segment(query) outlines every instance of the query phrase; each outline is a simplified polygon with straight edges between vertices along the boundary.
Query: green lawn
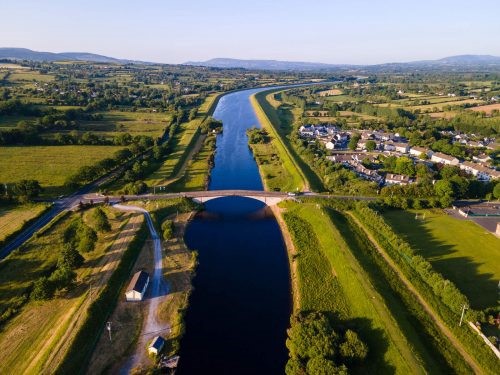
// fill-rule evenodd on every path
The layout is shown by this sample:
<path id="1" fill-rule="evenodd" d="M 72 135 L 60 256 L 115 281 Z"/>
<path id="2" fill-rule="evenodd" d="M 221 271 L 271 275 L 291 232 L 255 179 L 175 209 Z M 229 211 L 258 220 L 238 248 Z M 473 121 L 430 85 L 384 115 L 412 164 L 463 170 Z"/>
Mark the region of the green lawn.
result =
<path id="1" fill-rule="evenodd" d="M 24 179 L 31 179 L 38 180 L 44 189 L 44 196 L 58 195 L 67 192 L 64 183 L 67 177 L 75 173 L 81 166 L 92 165 L 105 158 L 110 157 L 118 150 L 123 148 L 123 146 L 31 146 L 27 147 L 0 147 L 0 181 L 3 183 L 12 183 Z"/>
<path id="2" fill-rule="evenodd" d="M 279 133 L 277 129 L 280 123 L 276 110 L 266 101 L 266 95 L 272 95 L 274 94 L 267 91 L 255 94 L 251 98 L 251 102 L 257 117 L 263 128 L 267 130 L 272 139 L 271 142 L 276 151 L 281 163 L 281 167 L 287 172 L 283 172 L 290 176 L 287 180 L 288 185 L 284 186 L 282 190 L 291 190 L 295 191 L 297 188 L 302 191 L 307 189 L 308 191 L 309 185 L 308 181 L 293 155 L 290 152 L 291 149 L 286 146 L 285 141 Z"/>
<path id="3" fill-rule="evenodd" d="M 383 215 L 397 232 L 401 233 L 414 248 L 423 256 L 428 259 L 436 270 L 455 283 L 458 287 L 469 299 L 473 308 L 480 309 L 495 305 L 498 298 L 498 283 L 500 279 L 500 240 L 483 228 L 473 222 L 454 218 L 441 211 L 433 210 L 417 211 L 421 214 L 425 212 L 425 220 L 415 220 L 415 211 L 390 210 Z"/>
<path id="4" fill-rule="evenodd" d="M 382 297 L 370 281 L 368 276 L 351 252 L 341 233 L 332 222 L 326 212 L 315 204 L 297 204 L 288 202 L 282 205 L 286 209 L 284 217 L 299 255 L 294 258 L 297 263 L 298 284 L 301 310 L 319 310 L 330 314 L 341 321 L 339 324 L 350 327 L 357 331 L 369 347 L 369 356 L 365 363 L 353 369 L 355 373 L 424 373 L 422 365 L 417 353 L 401 330 Z"/>
<path id="5" fill-rule="evenodd" d="M 47 209 L 47 204 L 41 203 L 29 204 L 17 206 L 0 207 L 0 243 L 5 240 L 8 236 L 22 228 L 25 223 L 35 218 Z"/>

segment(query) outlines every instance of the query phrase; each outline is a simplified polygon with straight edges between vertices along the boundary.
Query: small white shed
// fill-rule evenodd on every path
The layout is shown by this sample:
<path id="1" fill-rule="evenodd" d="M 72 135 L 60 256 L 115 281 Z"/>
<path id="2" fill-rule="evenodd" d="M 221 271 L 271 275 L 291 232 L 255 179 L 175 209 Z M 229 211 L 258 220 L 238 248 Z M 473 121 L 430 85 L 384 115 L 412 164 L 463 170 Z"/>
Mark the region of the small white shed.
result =
<path id="1" fill-rule="evenodd" d="M 137 271 L 132 278 L 126 291 L 126 301 L 142 301 L 145 295 L 146 290 L 149 283 L 149 276 L 147 272 L 143 271 Z"/>

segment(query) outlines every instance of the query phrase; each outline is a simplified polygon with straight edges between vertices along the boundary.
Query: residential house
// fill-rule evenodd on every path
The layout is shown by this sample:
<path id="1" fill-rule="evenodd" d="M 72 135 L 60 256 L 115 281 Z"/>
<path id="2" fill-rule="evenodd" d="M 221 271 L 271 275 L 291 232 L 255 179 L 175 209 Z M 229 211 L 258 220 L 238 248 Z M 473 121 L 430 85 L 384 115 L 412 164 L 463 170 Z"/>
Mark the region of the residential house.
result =
<path id="1" fill-rule="evenodd" d="M 408 143 L 404 143 L 396 142 L 394 143 L 395 151 L 398 152 L 405 154 L 409 152 L 410 147 Z"/>
<path id="2" fill-rule="evenodd" d="M 472 157 L 473 161 L 480 163 L 488 163 L 491 159 L 489 155 L 483 153 Z"/>
<path id="3" fill-rule="evenodd" d="M 436 163 L 442 163 L 442 164 L 458 166 L 460 161 L 456 158 L 452 156 L 438 152 L 435 152 L 431 157 L 431 161 L 435 162 Z"/>
<path id="4" fill-rule="evenodd" d="M 396 185 L 394 184 L 401 185 L 407 185 L 411 183 L 411 181 L 410 177 L 405 175 L 395 174 L 388 173 L 385 177 L 385 184 L 388 185 Z"/>
<path id="5" fill-rule="evenodd" d="M 432 150 L 431 150 L 427 148 L 416 146 L 410 148 L 409 153 L 414 156 L 419 157 L 423 154 L 427 156 L 427 157 L 431 157 L 433 153 Z"/>
<path id="6" fill-rule="evenodd" d="M 488 168 L 480 164 L 475 163 L 467 161 L 460 164 L 460 169 L 464 170 L 476 176 L 478 180 L 487 181 L 498 179 L 500 176 L 500 172 L 493 169 Z"/>

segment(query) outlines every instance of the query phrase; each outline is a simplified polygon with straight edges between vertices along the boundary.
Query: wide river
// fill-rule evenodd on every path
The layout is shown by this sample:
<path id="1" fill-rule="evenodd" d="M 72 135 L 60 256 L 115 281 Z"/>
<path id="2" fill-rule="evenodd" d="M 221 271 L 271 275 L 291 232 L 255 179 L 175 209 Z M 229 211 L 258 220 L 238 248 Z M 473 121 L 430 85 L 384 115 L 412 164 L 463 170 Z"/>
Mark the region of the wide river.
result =
<path id="1" fill-rule="evenodd" d="M 280 229 L 274 217 L 263 203 L 252 199 L 236 197 L 228 197 L 210 201 L 205 204 L 205 211 L 197 215 L 187 228 L 185 239 L 188 246 L 199 251 L 199 264 L 194 282 L 194 288 L 186 318 L 186 331 L 181 343 L 178 374 L 283 374 L 287 356 L 285 342 L 291 309 L 291 296 L 287 255 Z M 255 162 L 248 146 L 246 130 L 254 126 L 260 126 L 249 100 L 251 95 L 264 89 L 252 89 L 228 94 L 221 98 L 214 113 L 215 118 L 223 121 L 223 133 L 217 137 L 217 150 L 209 190 L 230 189 L 261 190 L 263 185 Z"/>

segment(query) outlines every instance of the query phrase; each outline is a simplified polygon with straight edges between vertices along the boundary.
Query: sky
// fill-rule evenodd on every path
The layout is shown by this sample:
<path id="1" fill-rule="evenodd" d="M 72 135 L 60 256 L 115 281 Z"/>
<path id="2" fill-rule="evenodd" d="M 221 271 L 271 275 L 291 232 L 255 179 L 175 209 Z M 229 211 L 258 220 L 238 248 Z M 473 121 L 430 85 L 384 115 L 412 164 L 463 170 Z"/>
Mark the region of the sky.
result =
<path id="1" fill-rule="evenodd" d="M 370 64 L 433 59 L 462 54 L 487 54 L 500 56 L 500 0 L 465 1 L 461 0 L 421 0 L 417 1 L 397 0 L 273 0 L 139 0 L 2 0 L 0 19 L 0 47 L 22 47 L 39 51 L 62 52 L 91 52 L 114 57 L 166 63 L 180 63 L 222 57 L 246 59 L 267 59 L 347 64 Z"/>

